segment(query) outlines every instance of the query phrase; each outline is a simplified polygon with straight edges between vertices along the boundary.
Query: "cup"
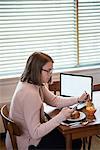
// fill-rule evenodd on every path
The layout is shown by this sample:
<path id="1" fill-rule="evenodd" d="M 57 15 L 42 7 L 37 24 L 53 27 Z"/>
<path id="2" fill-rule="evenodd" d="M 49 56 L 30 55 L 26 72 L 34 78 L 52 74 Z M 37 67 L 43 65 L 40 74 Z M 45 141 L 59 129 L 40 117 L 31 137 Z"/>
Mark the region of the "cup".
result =
<path id="1" fill-rule="evenodd" d="M 93 116 L 96 111 L 96 109 L 92 106 L 87 106 L 86 108 L 86 112 L 88 116 Z"/>

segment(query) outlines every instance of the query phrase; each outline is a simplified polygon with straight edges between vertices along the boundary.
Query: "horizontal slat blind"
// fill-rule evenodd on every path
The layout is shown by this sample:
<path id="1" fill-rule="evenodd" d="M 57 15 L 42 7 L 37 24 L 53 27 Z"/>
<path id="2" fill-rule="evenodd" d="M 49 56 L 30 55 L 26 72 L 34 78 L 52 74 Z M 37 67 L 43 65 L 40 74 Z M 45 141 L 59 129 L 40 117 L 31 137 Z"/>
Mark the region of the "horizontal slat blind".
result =
<path id="1" fill-rule="evenodd" d="M 100 63 L 100 0 L 79 0 L 79 31 L 79 40 L 80 46 L 79 44 L 80 50 L 80 65 L 84 65 L 91 64 L 89 65 Z"/>
<path id="2" fill-rule="evenodd" d="M 31 53 L 35 51 L 42 51 L 47 53 L 51 55 L 55 61 L 54 66 L 55 70 L 63 68 L 71 67 L 75 66 L 77 62 L 76 58 L 76 46 L 75 41 L 76 43 L 75 36 L 75 29 L 74 31 L 75 26 L 74 5 L 73 0 L 33 0 L 29 1 L 23 0 L 0 0 L 0 77 L 8 75 L 17 75 L 21 74 L 25 65 L 26 61 L 26 60 Z"/>
<path id="3" fill-rule="evenodd" d="M 30 1 L 22 0 L 0 0 L 0 78 L 8 75 L 20 75 L 24 68 L 26 61 L 30 54 L 36 51 L 42 51 L 47 53 L 52 56 L 55 62 L 54 65 L 54 69 L 59 70 L 73 67 L 77 67 L 78 62 L 77 58 L 79 58 L 79 66 L 89 65 L 100 64 L 100 20 L 100 0 L 41 0 L 28 0 Z M 76 19 L 77 1 L 78 3 L 78 20 L 78 30 L 76 27 L 77 24 Z M 79 40 L 79 56 L 77 54 L 77 39 Z M 77 29 L 79 32 L 79 39 L 77 37 Z"/>

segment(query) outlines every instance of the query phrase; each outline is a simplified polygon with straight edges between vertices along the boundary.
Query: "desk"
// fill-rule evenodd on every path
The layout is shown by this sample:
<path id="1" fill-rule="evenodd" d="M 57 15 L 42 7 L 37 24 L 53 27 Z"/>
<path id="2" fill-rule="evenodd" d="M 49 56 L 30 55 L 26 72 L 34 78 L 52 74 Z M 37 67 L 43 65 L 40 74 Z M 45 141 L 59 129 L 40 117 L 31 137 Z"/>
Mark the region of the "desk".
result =
<path id="1" fill-rule="evenodd" d="M 94 122 L 92 122 L 85 126 L 83 126 L 80 124 L 76 126 L 73 126 L 69 127 L 65 125 L 60 125 L 58 126 L 58 130 L 62 133 L 65 138 L 66 146 L 66 150 L 72 150 L 72 139 L 75 139 L 85 137 L 91 136 L 95 135 L 100 134 L 100 106 L 97 106 L 96 100 L 97 99 L 93 100 L 93 102 L 97 110 L 95 114 L 96 121 Z M 53 109 L 48 113 L 51 118 L 52 118 L 59 113 L 59 110 L 55 109 Z"/>

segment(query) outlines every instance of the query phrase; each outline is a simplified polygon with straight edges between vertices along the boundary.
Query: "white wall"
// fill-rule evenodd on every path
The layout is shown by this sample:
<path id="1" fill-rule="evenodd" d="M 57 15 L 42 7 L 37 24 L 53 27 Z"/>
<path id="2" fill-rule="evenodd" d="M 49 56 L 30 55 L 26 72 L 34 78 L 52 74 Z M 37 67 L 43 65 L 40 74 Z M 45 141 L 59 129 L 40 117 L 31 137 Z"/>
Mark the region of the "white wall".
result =
<path id="1" fill-rule="evenodd" d="M 16 86 L 17 82 L 18 79 L 14 78 L 15 79 L 4 79 L 0 80 L 0 109 L 5 103 L 9 103 L 9 101 L 10 101 Z M 1 116 L 0 118 L 0 133 L 1 133 L 5 132 L 2 120 Z"/>
<path id="2" fill-rule="evenodd" d="M 20 78 L 15 77 L 17 78 L 0 79 L 0 104 L 3 103 L 4 103 L 11 100 L 13 94 L 16 86 L 19 79 Z M 100 84 L 100 69 L 86 69 L 82 70 L 77 70 L 71 71 L 67 71 L 67 73 L 73 73 L 78 74 L 89 75 L 93 76 L 93 84 Z M 53 80 L 59 80 L 59 73 L 54 73 L 53 76 Z"/>

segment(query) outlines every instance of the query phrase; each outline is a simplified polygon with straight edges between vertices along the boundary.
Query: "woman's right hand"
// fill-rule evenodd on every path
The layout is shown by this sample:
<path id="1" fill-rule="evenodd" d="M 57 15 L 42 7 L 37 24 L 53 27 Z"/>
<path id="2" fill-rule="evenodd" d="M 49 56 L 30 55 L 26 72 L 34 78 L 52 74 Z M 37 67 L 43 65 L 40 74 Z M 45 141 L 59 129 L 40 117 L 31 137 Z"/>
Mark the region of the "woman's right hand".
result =
<path id="1" fill-rule="evenodd" d="M 67 107 L 63 108 L 62 109 L 59 113 L 59 114 L 62 118 L 63 122 L 64 121 L 69 118 L 70 118 L 71 115 L 74 111 L 74 109 L 71 109 Z"/>

